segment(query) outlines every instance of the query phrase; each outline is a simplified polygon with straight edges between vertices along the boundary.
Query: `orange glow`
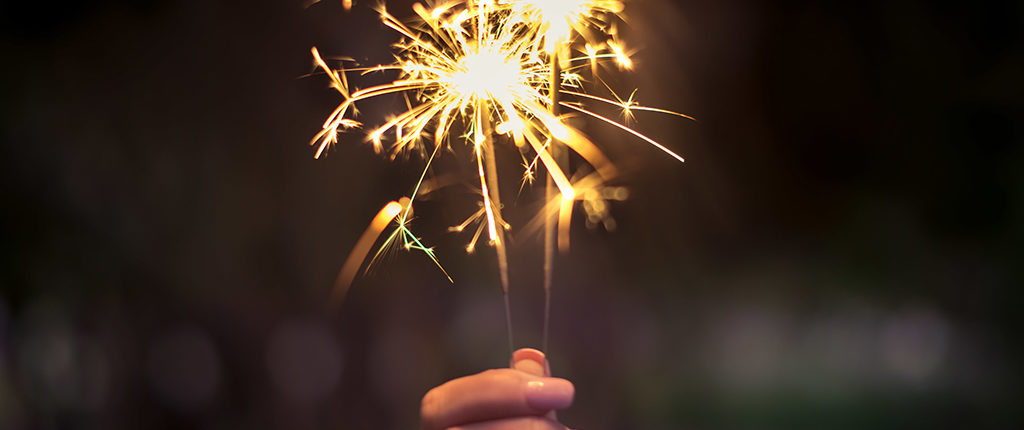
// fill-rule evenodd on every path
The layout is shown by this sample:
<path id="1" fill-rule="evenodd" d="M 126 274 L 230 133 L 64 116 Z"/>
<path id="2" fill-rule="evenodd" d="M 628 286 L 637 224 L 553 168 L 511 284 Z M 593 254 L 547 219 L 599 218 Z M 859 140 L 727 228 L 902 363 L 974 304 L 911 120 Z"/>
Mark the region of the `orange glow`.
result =
<path id="1" fill-rule="evenodd" d="M 332 296 L 332 302 L 337 303 L 344 298 L 360 266 L 383 231 L 410 203 L 409 198 L 403 198 L 401 203 L 394 201 L 387 203 L 375 216 L 359 238 L 346 260 L 336 280 Z"/>

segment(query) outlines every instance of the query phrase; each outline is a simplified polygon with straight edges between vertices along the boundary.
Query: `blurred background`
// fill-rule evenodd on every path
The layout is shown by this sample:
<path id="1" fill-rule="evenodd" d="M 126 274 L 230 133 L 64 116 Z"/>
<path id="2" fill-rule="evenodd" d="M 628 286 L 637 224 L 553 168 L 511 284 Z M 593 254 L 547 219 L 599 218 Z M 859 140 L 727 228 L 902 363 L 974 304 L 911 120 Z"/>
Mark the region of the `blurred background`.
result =
<path id="1" fill-rule="evenodd" d="M 637 101 L 694 115 L 698 122 L 641 114 L 635 127 L 687 157 L 682 165 L 635 139 L 590 121 L 579 125 L 632 170 L 622 181 L 631 197 L 611 209 L 619 228 L 611 233 L 576 222 L 572 252 L 558 260 L 549 354 L 554 372 L 576 383 L 577 403 L 559 417 L 571 427 L 587 429 L 800 429 L 1013 428 L 1023 423 L 1021 322 L 1024 246 L 1024 6 L 1014 1 L 976 3 L 903 0 L 863 2 L 629 0 L 624 38 L 635 50 L 635 73 L 608 72 L 623 95 L 638 87 Z M 359 132 L 344 136 L 327 158 L 316 160 L 306 143 L 339 100 L 322 76 L 299 78 L 313 70 L 309 48 L 371 64 L 390 61 L 389 44 L 396 40 L 363 1 L 347 14 L 336 0 L 305 7 L 298 1 L 80 1 L 69 2 L 4 1 L 0 10 L 0 360 L 0 429 L 104 428 L 417 429 L 419 397 L 442 381 L 508 363 L 501 297 L 491 250 L 465 255 L 466 237 L 445 232 L 475 208 L 470 189 L 453 189 L 418 205 L 415 228 L 456 280 L 453 286 L 421 254 L 397 253 L 356 282 L 340 310 L 327 308 L 330 286 L 357 237 L 382 204 L 409 193 L 423 160 L 414 158 L 394 163 L 374 154 Z M 542 305 L 539 239 L 521 236 L 512 248 L 512 304 L 517 346 L 539 346 Z M 528 190 L 507 209 L 519 226 L 536 207 L 537 190 Z M 394 98 L 361 106 L 370 124 L 402 103 Z M 516 194 L 516 156 L 506 149 L 506 193 Z M 410 2 L 388 1 L 395 16 L 411 16 Z"/>

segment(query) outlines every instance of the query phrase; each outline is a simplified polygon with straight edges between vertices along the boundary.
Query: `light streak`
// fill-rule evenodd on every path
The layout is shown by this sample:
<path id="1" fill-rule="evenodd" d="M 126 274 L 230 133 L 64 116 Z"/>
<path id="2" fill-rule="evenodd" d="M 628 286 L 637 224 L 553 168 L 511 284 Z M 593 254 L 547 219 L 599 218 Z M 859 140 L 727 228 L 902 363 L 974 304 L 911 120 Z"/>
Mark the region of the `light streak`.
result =
<path id="1" fill-rule="evenodd" d="M 405 198 L 400 202 L 392 201 L 385 205 L 372 220 L 370 224 L 357 241 L 341 270 L 335 282 L 335 287 L 332 297 L 332 302 L 337 302 L 344 297 L 365 257 L 386 227 L 402 212 L 409 206 L 409 199 Z"/>

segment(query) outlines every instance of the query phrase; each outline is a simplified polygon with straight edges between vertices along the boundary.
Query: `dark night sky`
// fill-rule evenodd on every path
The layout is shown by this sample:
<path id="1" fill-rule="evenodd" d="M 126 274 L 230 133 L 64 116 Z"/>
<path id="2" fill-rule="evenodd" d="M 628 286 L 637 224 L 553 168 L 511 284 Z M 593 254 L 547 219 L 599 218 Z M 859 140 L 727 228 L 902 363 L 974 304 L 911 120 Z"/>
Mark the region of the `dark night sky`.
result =
<path id="1" fill-rule="evenodd" d="M 628 5 L 637 72 L 614 80 L 626 91 L 638 86 L 640 103 L 686 112 L 697 122 L 643 116 L 636 127 L 686 156 L 685 165 L 599 124 L 584 124 L 632 173 L 623 180 L 632 197 L 614 208 L 618 232 L 574 230 L 574 251 L 559 261 L 551 353 L 555 370 L 577 383 L 577 404 L 562 417 L 577 428 L 1011 428 L 1020 423 L 1024 230 L 1024 9 L 1019 2 L 862 1 L 853 3 L 635 0 Z M 340 312 L 324 306 L 330 285 L 350 247 L 381 204 L 408 193 L 422 161 L 390 162 L 374 154 L 357 133 L 345 137 L 326 159 L 314 160 L 306 143 L 338 101 L 322 77 L 299 78 L 312 70 L 309 47 L 371 63 L 389 61 L 388 44 L 395 40 L 362 1 L 348 14 L 333 0 L 304 9 L 299 2 L 167 1 L 4 2 L 0 7 L 0 391 L 0 428 L 415 428 L 419 395 L 446 379 L 503 364 L 504 328 L 490 254 L 463 255 L 464 238 L 442 232 L 473 207 L 469 191 L 452 191 L 417 206 L 418 229 L 457 280 L 451 287 L 422 256 L 399 253 L 359 281 Z M 511 252 L 517 343 L 532 346 L 539 337 L 539 242 L 523 238 Z M 395 100 L 365 105 L 366 119 L 391 110 Z M 525 197 L 508 211 L 522 220 L 533 204 Z M 387 3 L 397 17 L 409 14 L 408 2 Z"/>

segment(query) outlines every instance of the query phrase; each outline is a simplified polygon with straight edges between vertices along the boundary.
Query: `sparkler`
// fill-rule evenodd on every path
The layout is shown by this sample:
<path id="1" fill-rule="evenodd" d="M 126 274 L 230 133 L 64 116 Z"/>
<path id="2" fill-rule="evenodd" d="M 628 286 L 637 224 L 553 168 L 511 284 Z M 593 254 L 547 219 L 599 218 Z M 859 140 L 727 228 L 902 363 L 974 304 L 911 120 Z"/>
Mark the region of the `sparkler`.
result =
<path id="1" fill-rule="evenodd" d="M 558 115 L 560 111 L 561 87 L 558 83 L 561 76 L 561 62 L 558 58 L 567 58 L 573 30 L 580 34 L 589 34 L 588 30 L 592 27 L 596 27 L 602 32 L 607 32 L 607 26 L 598 18 L 600 12 L 617 13 L 622 11 L 622 4 L 615 0 L 522 0 L 515 4 L 536 22 L 546 50 L 550 57 L 551 78 L 549 91 L 551 95 L 550 104 L 551 114 Z M 552 279 L 553 275 L 557 222 L 567 225 L 571 218 L 571 200 L 563 200 L 559 219 L 550 216 L 544 217 L 544 259 L 543 268 L 544 312 L 542 333 L 542 349 L 548 352 L 548 341 Z M 549 150 L 557 161 L 560 168 L 565 168 L 568 163 L 567 153 L 558 141 L 552 141 Z M 545 199 L 550 202 L 557 199 L 553 178 L 549 176 L 545 182 Z M 564 252 L 568 250 L 568 230 L 563 228 L 559 237 L 559 249 Z M 591 57 L 592 74 L 596 76 L 596 49 L 588 43 L 586 48 Z"/>
<path id="2" fill-rule="evenodd" d="M 617 106 L 627 117 L 640 110 L 687 116 L 670 111 L 639 106 L 630 98 L 624 102 L 586 93 L 582 71 L 590 66 L 591 78 L 597 80 L 597 63 L 613 59 L 622 69 L 633 65 L 617 38 L 611 19 L 624 8 L 616 0 L 457 0 L 413 5 L 418 20 L 407 25 L 392 16 L 382 5 L 378 10 L 383 23 L 402 37 L 395 47 L 395 62 L 365 68 L 346 60 L 337 68 L 329 66 L 315 47 L 311 50 L 317 67 L 324 72 L 343 99 L 311 141 L 318 159 L 338 138 L 342 131 L 363 127 L 355 118 L 357 102 L 389 94 L 403 94 L 409 107 L 366 134 L 375 151 L 394 157 L 416 151 L 427 161 L 410 195 L 385 206 L 365 231 L 343 267 L 335 285 L 334 297 L 340 300 L 387 225 L 395 225 L 367 266 L 393 245 L 423 251 L 447 277 L 432 248 L 426 246 L 409 230 L 414 202 L 435 184 L 426 176 L 443 148 L 451 148 L 451 140 L 461 140 L 471 148 L 482 207 L 449 231 L 475 230 L 466 248 L 471 254 L 485 229 L 488 244 L 495 248 L 505 306 L 510 349 L 512 345 L 506 234 L 512 227 L 503 219 L 494 147 L 506 141 L 515 145 L 524 159 L 523 185 L 533 182 L 540 164 L 544 168 L 547 201 L 536 218 L 523 229 L 527 234 L 545 226 L 545 302 L 544 343 L 546 349 L 552 264 L 556 239 L 559 251 L 568 250 L 569 226 L 575 202 L 581 201 L 590 225 L 599 222 L 609 228 L 607 201 L 625 199 L 625 190 L 605 185 L 616 176 L 615 167 L 595 144 L 568 123 L 562 109 L 609 123 L 682 161 L 681 157 L 655 141 L 621 123 L 592 111 L 586 104 L 595 102 Z M 397 74 L 398 78 L 361 89 L 350 86 L 350 75 Z M 592 173 L 569 175 L 569 152 L 577 154 Z M 569 56 L 578 34 L 583 39 L 586 56 Z"/>

